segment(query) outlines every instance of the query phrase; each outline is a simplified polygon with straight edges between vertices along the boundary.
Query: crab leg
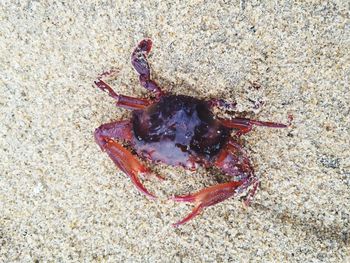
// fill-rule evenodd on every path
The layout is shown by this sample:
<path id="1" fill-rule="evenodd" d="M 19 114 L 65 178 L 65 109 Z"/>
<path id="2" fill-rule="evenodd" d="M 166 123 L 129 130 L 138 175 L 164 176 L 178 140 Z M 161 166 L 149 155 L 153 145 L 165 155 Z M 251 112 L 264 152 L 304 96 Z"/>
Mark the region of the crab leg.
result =
<path id="1" fill-rule="evenodd" d="M 100 146 L 101 150 L 104 150 L 104 147 L 106 143 L 106 138 L 112 139 L 123 140 L 127 142 L 130 142 L 132 137 L 131 126 L 131 122 L 128 120 L 121 120 L 123 121 L 119 121 L 103 124 L 95 130 L 94 134 L 96 143 Z"/>
<path id="2" fill-rule="evenodd" d="M 253 125 L 274 128 L 285 128 L 288 126 L 287 125 L 279 123 L 261 121 L 257 120 L 253 120 L 245 118 L 240 118 L 224 119 L 218 118 L 221 123 L 221 124 L 229 128 L 239 129 L 238 130 L 235 136 L 240 136 L 251 131 L 253 127 Z"/>
<path id="3" fill-rule="evenodd" d="M 119 107 L 130 109 L 132 110 L 143 109 L 152 104 L 152 101 L 148 99 L 129 97 L 130 96 L 121 95 L 117 94 L 105 81 L 100 78 L 98 78 L 94 83 L 97 87 L 103 91 L 108 93 L 109 95 L 110 96 L 116 100 L 116 105 Z"/>
<path id="4" fill-rule="evenodd" d="M 224 149 L 220 152 L 216 158 L 215 165 L 219 168 L 226 174 L 233 176 L 239 176 L 243 174 L 249 175 L 255 173 L 252 167 L 249 159 L 247 155 L 244 151 L 242 147 L 231 138 L 227 143 Z"/>
<path id="5" fill-rule="evenodd" d="M 147 56 L 149 53 L 151 49 L 152 45 L 152 41 L 149 39 L 143 39 L 134 50 L 131 56 L 131 62 L 134 68 L 137 72 L 139 75 L 140 84 L 145 88 L 150 91 L 155 93 L 157 97 L 159 97 L 163 94 L 160 88 L 157 83 L 150 78 L 150 68 L 149 64 L 147 60 Z"/>
<path id="6" fill-rule="evenodd" d="M 125 148 L 119 143 L 112 138 L 118 139 L 122 139 L 126 141 L 131 141 L 131 126 L 130 121 L 119 121 L 115 122 L 104 124 L 97 128 L 94 134 L 95 136 L 95 140 L 102 150 L 106 152 L 120 170 L 122 170 L 131 180 L 136 187 L 144 194 L 152 198 L 155 198 L 155 195 L 151 193 L 143 186 L 138 177 L 139 174 L 144 173 L 149 174 L 150 172 L 148 168 L 146 167 L 138 160 Z"/>
<path id="7" fill-rule="evenodd" d="M 225 173 L 233 177 L 238 176 L 242 177 L 243 184 L 238 188 L 236 192 L 240 194 L 250 186 L 252 187 L 247 194 L 244 199 L 244 203 L 246 206 L 250 205 L 260 183 L 259 179 L 254 175 L 254 170 L 246 153 L 241 146 L 232 139 L 230 139 L 227 144 L 225 149 L 220 152 L 214 164 Z"/>
<path id="8" fill-rule="evenodd" d="M 180 221 L 172 225 L 176 227 L 185 223 L 197 215 L 206 207 L 212 206 L 233 196 L 241 193 L 251 185 L 253 185 L 253 189 L 249 191 L 245 199 L 245 204 L 249 205 L 258 187 L 259 183 L 258 179 L 255 176 L 249 160 L 242 148 L 232 140 L 230 140 L 225 147 L 219 154 L 215 162 L 215 166 L 219 168 L 225 173 L 232 176 L 239 176 L 242 178 L 237 181 L 233 181 L 212 186 L 203 189 L 196 193 L 182 196 L 176 196 L 172 198 L 174 201 L 195 203 L 195 207 L 190 214 Z"/>
<path id="9" fill-rule="evenodd" d="M 195 203 L 195 207 L 190 214 L 180 221 L 172 225 L 177 228 L 178 226 L 187 222 L 193 218 L 197 215 L 206 207 L 214 205 L 225 200 L 230 197 L 234 195 L 237 188 L 243 184 L 243 181 L 234 181 L 232 182 L 224 183 L 205 188 L 196 193 L 188 195 L 182 196 L 176 196 L 172 198 L 174 201 Z"/>

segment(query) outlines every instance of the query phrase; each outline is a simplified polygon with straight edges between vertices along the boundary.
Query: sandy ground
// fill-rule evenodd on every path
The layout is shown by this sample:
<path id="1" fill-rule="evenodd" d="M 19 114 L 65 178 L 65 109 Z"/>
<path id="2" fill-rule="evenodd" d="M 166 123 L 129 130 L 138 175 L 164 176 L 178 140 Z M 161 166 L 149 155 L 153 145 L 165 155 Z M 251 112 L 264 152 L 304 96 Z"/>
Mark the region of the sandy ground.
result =
<path id="1" fill-rule="evenodd" d="M 75 1 L 74 5 L 66 1 L 3 1 L 0 6 L 0 262 L 118 262 L 350 262 L 350 137 L 349 108 L 350 42 L 349 3 L 345 1 L 321 3 L 310 0 L 308 4 L 288 2 L 263 4 L 258 1 L 190 1 L 169 1 L 155 2 L 127 1 Z M 144 37 L 153 38 L 154 46 L 150 59 L 154 77 L 166 90 L 205 98 L 218 97 L 238 101 L 238 111 L 263 120 L 287 122 L 290 114 L 294 116 L 292 126 L 284 130 L 257 128 L 243 139 L 262 184 L 253 204 L 245 210 L 238 198 L 233 198 L 208 209 L 194 220 L 176 230 L 170 225 L 185 216 L 193 206 L 166 201 L 171 195 L 192 192 L 216 182 L 215 177 L 203 170 L 194 173 L 166 166 L 150 166 L 168 179 L 164 182 L 146 181 L 144 185 L 161 197 L 154 202 L 139 194 L 131 183 L 98 148 L 93 139 L 93 130 L 102 123 L 129 117 L 129 111 L 115 108 L 112 99 L 91 85 L 97 74 L 112 67 L 119 69 L 118 78 L 110 82 L 119 93 L 136 96 L 146 96 L 129 61 L 131 49 Z M 251 82 L 259 82 L 261 89 L 253 88 Z"/>

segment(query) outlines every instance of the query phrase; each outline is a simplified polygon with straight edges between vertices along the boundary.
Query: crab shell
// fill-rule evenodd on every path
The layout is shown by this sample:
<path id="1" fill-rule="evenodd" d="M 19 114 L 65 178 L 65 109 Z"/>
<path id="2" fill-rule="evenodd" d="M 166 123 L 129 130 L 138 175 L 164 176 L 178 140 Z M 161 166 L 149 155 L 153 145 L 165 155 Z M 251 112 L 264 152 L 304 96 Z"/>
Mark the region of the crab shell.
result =
<path id="1" fill-rule="evenodd" d="M 224 126 L 217 120 L 215 119 L 206 102 L 192 97 L 181 95 L 167 95 L 161 97 L 159 101 L 142 110 L 133 111 L 132 122 L 133 135 L 132 145 L 138 154 L 147 158 L 152 161 L 165 163 L 174 166 L 179 165 L 189 169 L 195 169 L 197 164 L 208 166 L 227 142 L 230 135 L 231 129 Z"/>

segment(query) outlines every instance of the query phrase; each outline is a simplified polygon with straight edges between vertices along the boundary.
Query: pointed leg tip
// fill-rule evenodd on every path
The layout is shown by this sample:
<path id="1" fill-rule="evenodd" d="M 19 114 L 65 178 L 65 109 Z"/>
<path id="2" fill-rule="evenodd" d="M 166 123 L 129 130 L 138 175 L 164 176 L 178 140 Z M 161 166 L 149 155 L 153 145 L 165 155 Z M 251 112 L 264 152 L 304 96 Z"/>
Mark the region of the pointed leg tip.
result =
<path id="1" fill-rule="evenodd" d="M 176 223 L 174 223 L 173 222 L 172 227 L 177 228 L 182 224 L 179 224 L 179 222 Z"/>
<path id="2" fill-rule="evenodd" d="M 172 225 L 174 228 L 178 228 L 182 225 L 189 221 L 189 219 L 185 218 L 177 222 L 172 224 Z"/>
<path id="3" fill-rule="evenodd" d="M 179 226 L 184 224 L 186 223 L 198 215 L 199 215 L 203 208 L 201 205 L 196 205 L 198 206 L 195 206 L 189 215 L 188 215 L 183 219 L 174 224 L 173 223 L 173 227 L 179 227 Z"/>
<path id="4" fill-rule="evenodd" d="M 147 189 L 142 186 L 140 187 L 141 186 L 136 186 L 141 193 L 145 195 L 149 198 L 153 200 L 158 198 L 155 196 L 157 195 L 155 195 L 147 190 Z"/>
<path id="5" fill-rule="evenodd" d="M 158 197 L 152 194 L 148 196 L 150 197 L 149 198 L 152 200 L 156 200 L 157 198 Z"/>
<path id="6" fill-rule="evenodd" d="M 153 194 L 147 191 L 146 192 L 144 191 L 141 192 L 144 194 L 149 198 L 153 200 L 157 199 L 157 197 Z"/>
<path id="7" fill-rule="evenodd" d="M 139 180 L 134 174 L 130 174 L 132 175 L 128 175 L 130 176 L 133 183 L 140 192 L 145 195 L 151 199 L 156 199 L 157 197 L 152 193 L 147 190 Z"/>

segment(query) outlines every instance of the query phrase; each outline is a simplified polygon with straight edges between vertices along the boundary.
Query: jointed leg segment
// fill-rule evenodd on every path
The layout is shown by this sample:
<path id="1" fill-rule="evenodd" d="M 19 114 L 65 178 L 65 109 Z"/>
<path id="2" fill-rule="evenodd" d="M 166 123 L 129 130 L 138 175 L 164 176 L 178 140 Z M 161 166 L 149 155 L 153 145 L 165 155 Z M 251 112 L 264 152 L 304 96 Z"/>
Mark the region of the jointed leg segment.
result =
<path id="1" fill-rule="evenodd" d="M 219 119 L 222 125 L 227 126 L 225 127 L 231 128 L 238 129 L 237 133 L 235 135 L 240 136 L 251 131 L 253 127 L 253 125 L 274 128 L 286 128 L 287 126 L 288 125 L 278 123 L 261 121 L 248 119 L 246 118 L 234 118 L 230 119 Z"/>
<path id="2" fill-rule="evenodd" d="M 152 41 L 149 39 L 143 39 L 134 50 L 131 57 L 131 62 L 133 66 L 139 75 L 140 84 L 145 88 L 150 91 L 155 93 L 156 97 L 159 98 L 163 94 L 160 88 L 157 83 L 150 78 L 150 68 L 149 64 L 147 60 L 147 56 L 151 49 L 152 45 Z M 133 110 L 138 109 L 143 109 L 150 105 L 153 101 L 149 99 L 136 98 L 118 94 L 103 80 L 103 78 L 115 75 L 116 70 L 110 70 L 112 71 L 105 72 L 99 75 L 96 81 L 94 82 L 97 87 L 103 91 L 107 92 L 110 96 L 116 100 L 116 104 L 117 106 Z"/>
<path id="3" fill-rule="evenodd" d="M 96 129 L 94 134 L 96 143 L 100 146 L 101 150 L 104 150 L 104 148 L 107 142 L 107 139 L 110 139 L 123 140 L 127 142 L 130 142 L 132 137 L 131 128 L 131 122 L 128 120 L 122 120 L 124 121 L 119 121 L 103 124 L 99 127 Z"/>
<path id="4" fill-rule="evenodd" d="M 150 78 L 150 67 L 147 58 L 152 46 L 152 41 L 149 39 L 143 39 L 134 50 L 131 57 L 131 62 L 134 68 L 137 72 L 139 75 L 140 84 L 145 88 L 150 91 L 155 93 L 157 97 L 159 97 L 163 94 L 160 88 L 157 83 Z"/>
<path id="5" fill-rule="evenodd" d="M 131 137 L 131 126 L 130 121 L 119 121 L 101 125 L 101 126 L 95 130 L 95 140 L 102 150 L 106 152 L 120 170 L 122 170 L 131 180 L 136 187 L 143 193 L 151 198 L 155 198 L 154 194 L 151 193 L 143 186 L 138 177 L 138 175 L 143 173 L 150 174 L 150 170 L 138 161 L 133 154 L 116 141 L 113 139 L 121 139 L 126 141 L 130 141 Z"/>
<path id="6" fill-rule="evenodd" d="M 242 147 L 232 139 L 230 139 L 227 144 L 225 149 L 219 154 L 216 160 L 215 165 L 223 172 L 231 176 L 235 177 L 237 176 L 241 178 L 242 184 L 236 191 L 237 195 L 243 193 L 248 187 L 253 186 L 248 192 L 244 199 L 245 206 L 248 206 L 252 200 L 259 186 L 260 182 L 258 178 L 254 175 L 254 170 L 246 153 Z"/>
<path id="7" fill-rule="evenodd" d="M 191 219 L 197 215 L 206 207 L 214 205 L 225 200 L 230 197 L 234 195 L 237 188 L 244 183 L 241 181 L 234 181 L 232 182 L 224 183 L 205 188 L 194 194 L 187 195 L 183 196 L 174 196 L 173 200 L 181 202 L 188 202 L 195 203 L 195 207 L 190 214 L 180 221 L 172 225 L 176 227 L 187 222 Z"/>
<path id="8" fill-rule="evenodd" d="M 97 87 L 103 91 L 106 91 L 109 95 L 110 96 L 116 100 L 116 106 L 121 107 L 133 110 L 139 109 L 143 109 L 150 105 L 152 101 L 148 99 L 129 97 L 130 96 L 121 95 L 117 94 L 105 81 L 101 79 L 98 79 L 94 82 Z"/>
<path id="9" fill-rule="evenodd" d="M 175 196 L 173 200 L 181 202 L 190 202 L 195 203 L 195 206 L 191 213 L 182 220 L 174 224 L 175 227 L 185 223 L 197 215 L 206 207 L 214 205 L 242 192 L 252 185 L 253 187 L 248 193 L 245 199 L 245 204 L 248 205 L 252 199 L 256 191 L 259 184 L 258 180 L 254 175 L 253 169 L 248 158 L 240 145 L 239 145 L 232 140 L 230 140 L 218 156 L 215 165 L 223 172 L 233 177 L 241 178 L 238 180 L 216 185 L 205 188 L 196 193 L 183 196 Z"/>

